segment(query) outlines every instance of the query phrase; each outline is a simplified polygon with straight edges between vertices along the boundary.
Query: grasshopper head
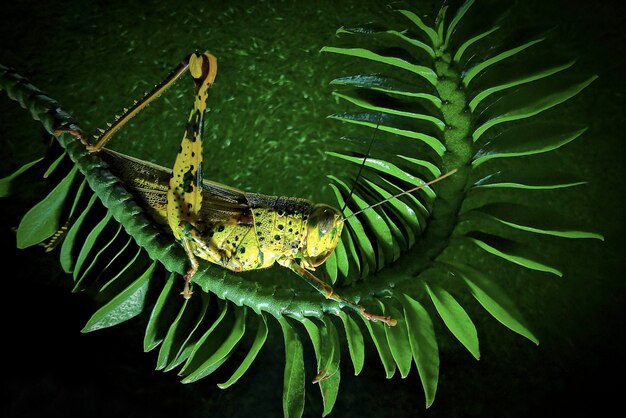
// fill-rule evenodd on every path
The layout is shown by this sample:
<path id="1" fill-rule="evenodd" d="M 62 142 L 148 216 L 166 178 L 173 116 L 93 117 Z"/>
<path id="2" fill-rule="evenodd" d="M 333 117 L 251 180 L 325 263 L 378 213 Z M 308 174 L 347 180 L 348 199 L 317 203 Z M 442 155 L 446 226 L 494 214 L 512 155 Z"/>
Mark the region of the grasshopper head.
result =
<path id="1" fill-rule="evenodd" d="M 339 210 L 330 206 L 323 204 L 315 204 L 308 219 L 307 226 L 306 244 L 303 249 L 303 255 L 304 267 L 310 268 L 314 268 L 324 263 L 332 253 L 336 247 L 340 239 L 343 226 L 343 216 Z"/>

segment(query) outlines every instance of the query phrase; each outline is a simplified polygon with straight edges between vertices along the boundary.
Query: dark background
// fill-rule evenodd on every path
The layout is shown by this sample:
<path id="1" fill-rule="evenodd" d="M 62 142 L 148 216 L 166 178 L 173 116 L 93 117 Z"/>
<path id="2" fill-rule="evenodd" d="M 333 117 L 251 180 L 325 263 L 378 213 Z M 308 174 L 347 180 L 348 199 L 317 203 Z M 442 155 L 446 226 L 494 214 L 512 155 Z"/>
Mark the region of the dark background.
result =
<path id="1" fill-rule="evenodd" d="M 213 2 L 186 2 L 172 6 L 130 1 L 64 2 L 42 6 L 37 2 L 19 1 L 4 5 L 0 14 L 0 62 L 15 68 L 58 101 L 88 130 L 100 126 L 159 80 L 185 55 L 195 49 L 211 49 L 221 60 L 212 116 L 221 146 L 211 151 L 211 178 L 249 190 L 288 195 L 315 196 L 332 164 L 321 154 L 325 137 L 340 136 L 338 127 L 322 118 L 335 110 L 326 84 L 344 69 L 316 53 L 321 46 L 331 43 L 336 27 L 377 19 L 385 2 L 316 2 L 315 7 L 296 2 L 260 2 L 221 7 Z M 518 25 L 557 25 L 549 47 L 572 51 L 578 58 L 575 71 L 600 77 L 567 107 L 591 128 L 584 137 L 554 153 L 550 161 L 591 181 L 588 186 L 535 197 L 577 218 L 605 236 L 605 242 L 552 240 L 538 246 L 566 273 L 562 279 L 526 272 L 492 260 L 502 274 L 515 274 L 520 287 L 509 290 L 542 344 L 537 347 L 507 330 L 483 313 L 473 314 L 479 333 L 482 357 L 478 363 L 444 331 L 440 341 L 441 371 L 436 403 L 427 411 L 417 373 L 387 381 L 375 355 L 367 358 L 363 374 L 353 378 L 347 357 L 334 416 L 544 416 L 577 412 L 597 416 L 618 407 L 624 359 L 624 198 L 624 50 L 623 15 L 612 2 L 525 1 L 517 6 L 512 20 Z M 15 250 L 13 231 L 25 209 L 19 198 L 0 201 L 3 276 L 2 333 L 3 415 L 10 417 L 43 416 L 277 416 L 281 414 L 283 357 L 281 336 L 268 341 L 256 363 L 238 384 L 223 392 L 215 386 L 221 376 L 211 377 L 192 385 L 179 385 L 175 373 L 154 372 L 156 353 L 142 353 L 145 316 L 111 329 L 83 335 L 79 332 L 95 308 L 87 296 L 71 292 L 54 256 L 44 256 L 41 249 Z M 123 141 L 131 137 L 121 133 L 117 148 L 168 166 L 169 148 L 158 145 L 164 137 L 177 142 L 186 117 L 188 91 L 178 87 L 160 104 L 153 105 L 135 124 L 131 135 L 151 136 L 149 141 Z M 10 173 L 43 148 L 39 143 L 41 127 L 18 106 L 0 93 L 0 176 Z M 318 388 L 308 383 L 305 415 L 318 416 L 321 412 Z M 287 170 L 295 181 L 274 181 Z"/>

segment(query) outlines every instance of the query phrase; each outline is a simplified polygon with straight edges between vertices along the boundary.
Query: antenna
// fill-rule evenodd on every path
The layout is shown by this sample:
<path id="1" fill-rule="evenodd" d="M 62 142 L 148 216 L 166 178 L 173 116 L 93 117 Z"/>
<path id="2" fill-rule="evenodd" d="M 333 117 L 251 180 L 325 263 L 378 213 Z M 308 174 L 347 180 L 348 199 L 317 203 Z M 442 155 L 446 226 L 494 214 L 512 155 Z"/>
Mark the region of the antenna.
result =
<path id="1" fill-rule="evenodd" d="M 399 193 L 384 200 L 369 206 L 352 214 L 348 216 L 343 218 L 343 222 L 354 216 L 367 210 L 399 197 L 419 190 L 431 185 L 448 177 L 456 173 L 459 169 L 454 169 L 449 172 L 435 179 L 406 191 Z"/>
<path id="2" fill-rule="evenodd" d="M 365 164 L 367 159 L 370 154 L 371 149 L 377 133 L 382 117 L 382 112 L 379 112 L 375 130 L 373 134 L 369 144 L 364 158 L 359 168 L 359 170 L 350 190 L 348 197 L 344 202 L 344 204 L 340 212 L 343 213 L 349 202 L 360 177 Z"/>

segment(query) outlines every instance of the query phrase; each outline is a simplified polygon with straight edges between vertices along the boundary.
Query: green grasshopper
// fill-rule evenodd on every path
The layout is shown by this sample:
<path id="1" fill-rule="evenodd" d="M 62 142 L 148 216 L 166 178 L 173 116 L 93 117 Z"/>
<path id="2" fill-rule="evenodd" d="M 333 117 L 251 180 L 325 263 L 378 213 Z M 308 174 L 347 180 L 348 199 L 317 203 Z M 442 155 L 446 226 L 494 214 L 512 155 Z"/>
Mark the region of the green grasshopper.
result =
<path id="1" fill-rule="evenodd" d="M 276 263 L 291 270 L 304 279 L 324 296 L 351 308 L 368 320 L 383 322 L 390 326 L 396 325 L 396 319 L 370 313 L 362 306 L 337 294 L 331 286 L 311 273 L 328 259 L 339 242 L 345 219 L 341 211 L 326 204 L 315 203 L 299 198 L 270 196 L 245 192 L 202 178 L 203 141 L 202 136 L 204 114 L 207 106 L 208 92 L 217 75 L 217 60 L 210 52 L 196 53 L 187 57 L 165 80 L 128 109 L 97 137 L 94 145 L 88 142 L 81 131 L 65 129 L 54 132 L 56 136 L 66 132 L 77 136 L 90 152 L 99 154 L 109 165 L 111 170 L 136 197 L 156 222 L 168 228 L 186 252 L 190 265 L 185 275 L 184 289 L 181 294 L 188 299 L 192 296 L 191 281 L 199 266 L 198 258 L 208 261 L 235 272 L 267 268 Z M 104 145 L 121 127 L 188 71 L 195 82 L 195 98 L 178 154 L 172 170 L 106 149 Z M 414 189 L 402 193 L 394 197 L 423 188 L 453 173 L 449 173 Z"/>

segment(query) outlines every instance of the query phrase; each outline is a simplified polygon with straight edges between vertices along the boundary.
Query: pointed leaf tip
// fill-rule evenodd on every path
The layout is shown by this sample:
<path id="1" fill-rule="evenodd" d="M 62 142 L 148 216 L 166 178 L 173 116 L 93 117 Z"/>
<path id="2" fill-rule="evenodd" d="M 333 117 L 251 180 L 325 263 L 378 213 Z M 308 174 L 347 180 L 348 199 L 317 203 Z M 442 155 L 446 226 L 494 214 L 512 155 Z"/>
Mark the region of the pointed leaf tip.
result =
<path id="1" fill-rule="evenodd" d="M 93 315 L 81 331 L 84 333 L 116 325 L 134 317 L 142 312 L 145 306 L 146 299 L 149 283 L 156 269 L 157 263 L 156 260 L 142 275 L 124 290 L 101 308 Z"/>
<path id="2" fill-rule="evenodd" d="M 77 166 L 74 166 L 68 174 L 46 197 L 27 212 L 22 219 L 17 230 L 17 247 L 21 249 L 38 244 L 50 237 L 59 230 L 61 222 L 61 218 L 65 203 L 74 179 L 78 171 Z"/>
<path id="3" fill-rule="evenodd" d="M 464 309 L 449 292 L 438 286 L 425 284 L 426 289 L 435 307 L 445 324 L 451 332 L 467 349 L 478 361 L 480 357 L 479 342 L 477 332 L 472 320 Z"/>

